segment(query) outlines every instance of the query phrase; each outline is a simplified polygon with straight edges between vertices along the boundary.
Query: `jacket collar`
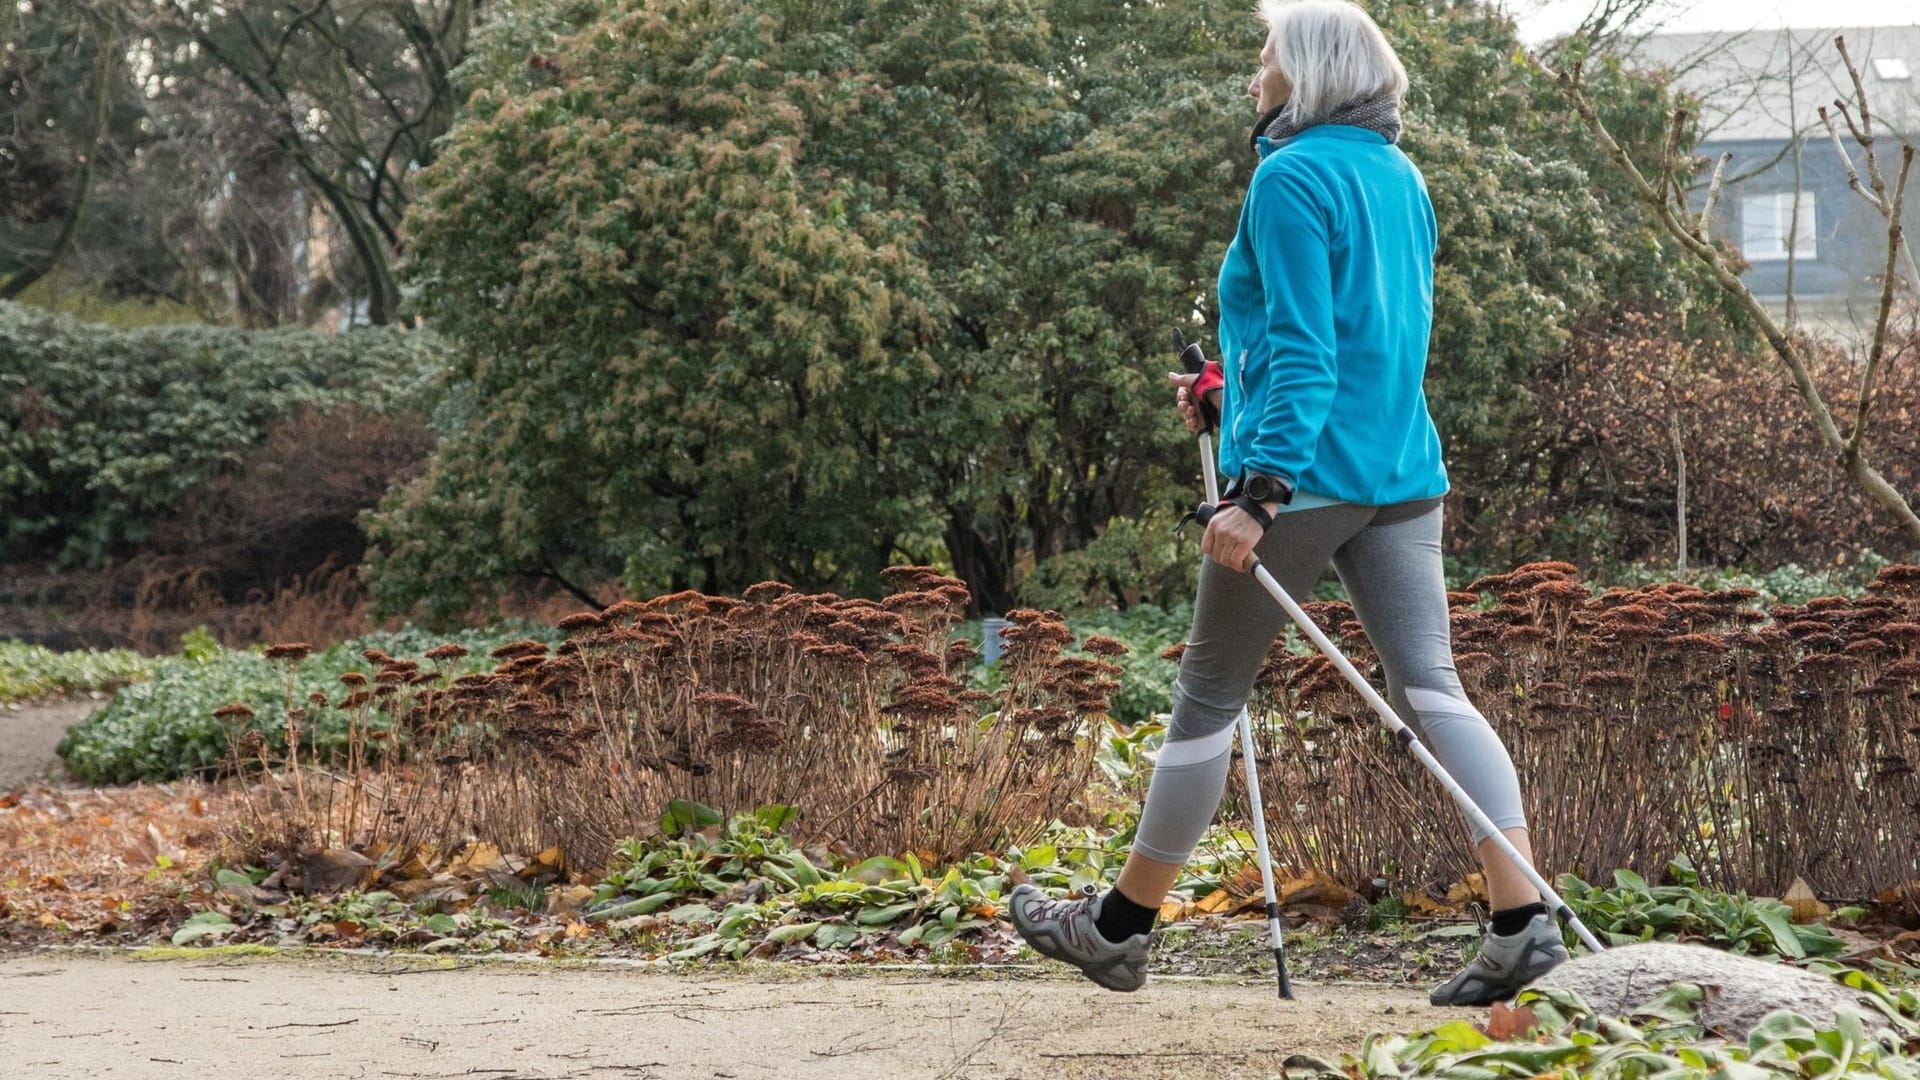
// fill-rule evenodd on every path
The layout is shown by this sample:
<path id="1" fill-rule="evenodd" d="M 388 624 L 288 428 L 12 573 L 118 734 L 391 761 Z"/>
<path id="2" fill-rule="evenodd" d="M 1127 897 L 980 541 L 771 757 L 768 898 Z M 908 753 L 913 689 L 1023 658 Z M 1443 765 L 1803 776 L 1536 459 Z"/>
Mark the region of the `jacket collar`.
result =
<path id="1" fill-rule="evenodd" d="M 1382 134 L 1363 128 L 1345 124 L 1319 124 L 1301 131 L 1290 138 L 1280 139 L 1271 139 L 1264 135 L 1255 135 L 1254 148 L 1262 160 L 1278 149 L 1297 141 L 1318 138 L 1326 138 L 1383 145 L 1389 142 Z"/>

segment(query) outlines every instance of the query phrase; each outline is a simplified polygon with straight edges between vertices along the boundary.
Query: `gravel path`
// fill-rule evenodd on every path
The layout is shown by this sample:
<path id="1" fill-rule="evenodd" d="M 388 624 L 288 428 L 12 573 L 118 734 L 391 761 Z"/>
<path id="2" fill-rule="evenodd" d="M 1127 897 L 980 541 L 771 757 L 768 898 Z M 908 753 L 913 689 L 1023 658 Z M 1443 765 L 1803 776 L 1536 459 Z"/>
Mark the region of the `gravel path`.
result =
<path id="1" fill-rule="evenodd" d="M 64 776 L 55 751 L 67 728 L 85 718 L 100 703 L 90 700 L 75 700 L 0 707 L 0 791 L 11 790 L 37 780 L 63 781 Z"/>
<path id="2" fill-rule="evenodd" d="M 44 1080 L 87 1077 L 190 1078 L 559 1078 L 942 1078 L 1244 1078 L 1276 1075 L 1289 1054 L 1352 1051 L 1373 1030 L 1406 1031 L 1476 1014 L 1432 1009 L 1411 987 L 1299 986 L 1297 1002 L 1279 1002 L 1268 982 L 1162 978 L 1137 995 L 1113 995 L 1080 980 L 1008 973 L 956 976 L 925 972 L 839 974 L 771 965 L 724 974 L 680 974 L 606 966 L 488 962 L 446 966 L 404 957 L 231 957 L 143 960 L 124 955 L 35 952 L 0 956 L 0 1056 L 9 1075 Z"/>

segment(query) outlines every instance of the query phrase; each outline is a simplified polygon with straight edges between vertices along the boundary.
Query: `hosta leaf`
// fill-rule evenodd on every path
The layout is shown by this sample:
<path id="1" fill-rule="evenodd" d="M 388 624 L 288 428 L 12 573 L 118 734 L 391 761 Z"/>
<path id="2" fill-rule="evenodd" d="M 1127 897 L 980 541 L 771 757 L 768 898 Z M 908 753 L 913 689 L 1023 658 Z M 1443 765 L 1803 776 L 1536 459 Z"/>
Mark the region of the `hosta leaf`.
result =
<path id="1" fill-rule="evenodd" d="M 719 934 L 708 934 L 696 939 L 687 946 L 666 955 L 665 959 L 672 961 L 679 961 L 695 959 L 705 956 L 719 948 L 726 942 Z"/>
<path id="2" fill-rule="evenodd" d="M 919 905 L 910 901 L 879 908 L 862 911 L 855 916 L 855 922 L 862 926 L 882 926 L 914 912 Z"/>
<path id="3" fill-rule="evenodd" d="M 210 911 L 199 913 L 193 916 L 172 935 L 171 942 L 177 946 L 189 944 L 209 936 L 215 936 L 227 933 L 237 929 L 228 916 L 219 912 Z"/>
<path id="4" fill-rule="evenodd" d="M 1783 955 L 1793 958 L 1804 958 L 1807 953 L 1792 923 L 1790 913 L 1784 905 L 1761 908 L 1755 912 L 1755 916 L 1769 932 L 1775 949 Z"/>
<path id="5" fill-rule="evenodd" d="M 885 856 L 873 856 L 845 872 L 844 877 L 863 884 L 872 885 L 898 881 L 918 882 L 912 875 L 911 868 L 902 860 Z"/>
<path id="6" fill-rule="evenodd" d="M 844 924 L 828 923 L 819 928 L 814 937 L 816 945 L 823 949 L 841 949 L 852 945 L 859 937 L 860 931 L 854 927 Z"/>
<path id="7" fill-rule="evenodd" d="M 817 921 L 781 925 L 772 928 L 765 934 L 766 940 L 783 945 L 805 940 L 814 936 L 824 924 Z"/>

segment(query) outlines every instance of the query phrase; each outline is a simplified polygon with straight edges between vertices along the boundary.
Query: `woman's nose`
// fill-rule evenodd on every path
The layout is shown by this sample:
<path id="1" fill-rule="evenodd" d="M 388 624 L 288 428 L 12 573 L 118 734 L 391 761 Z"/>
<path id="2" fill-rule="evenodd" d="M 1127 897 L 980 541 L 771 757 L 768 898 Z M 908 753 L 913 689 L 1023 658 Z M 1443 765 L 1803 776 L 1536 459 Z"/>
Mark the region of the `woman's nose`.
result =
<path id="1" fill-rule="evenodd" d="M 1260 86 L 1264 68 L 1256 71 L 1250 80 L 1247 90 L 1248 95 L 1257 99 L 1260 95 Z"/>

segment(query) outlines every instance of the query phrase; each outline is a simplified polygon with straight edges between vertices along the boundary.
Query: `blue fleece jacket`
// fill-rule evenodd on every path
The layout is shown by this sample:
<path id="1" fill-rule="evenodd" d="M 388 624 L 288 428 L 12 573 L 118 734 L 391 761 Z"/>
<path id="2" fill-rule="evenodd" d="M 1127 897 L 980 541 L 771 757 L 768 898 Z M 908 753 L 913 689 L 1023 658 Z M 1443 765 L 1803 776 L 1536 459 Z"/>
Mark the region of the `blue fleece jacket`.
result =
<path id="1" fill-rule="evenodd" d="M 1319 125 L 1278 144 L 1260 139 L 1261 163 L 1254 173 L 1219 279 L 1219 338 L 1226 382 L 1222 405 L 1220 464 L 1226 478 L 1257 471 L 1288 478 L 1298 490 L 1352 503 L 1383 505 L 1445 494 L 1448 484 L 1437 433 L 1428 411 L 1422 386 L 1432 319 L 1436 223 L 1423 178 L 1408 157 L 1379 134 L 1352 125 Z"/>

